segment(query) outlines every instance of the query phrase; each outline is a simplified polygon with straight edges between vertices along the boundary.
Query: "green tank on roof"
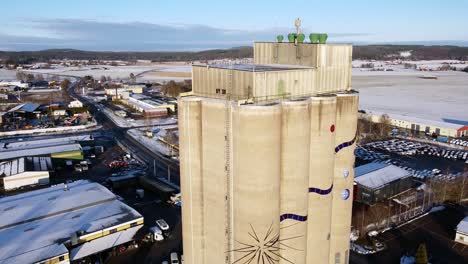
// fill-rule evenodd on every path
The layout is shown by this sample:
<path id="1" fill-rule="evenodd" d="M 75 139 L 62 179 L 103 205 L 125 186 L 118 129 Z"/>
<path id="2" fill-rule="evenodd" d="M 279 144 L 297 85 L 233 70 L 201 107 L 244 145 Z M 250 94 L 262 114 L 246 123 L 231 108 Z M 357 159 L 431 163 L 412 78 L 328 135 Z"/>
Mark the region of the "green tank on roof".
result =
<path id="1" fill-rule="evenodd" d="M 302 33 L 300 33 L 297 37 L 298 43 L 303 43 L 305 39 L 305 35 Z"/>
<path id="2" fill-rule="evenodd" d="M 289 33 L 288 35 L 288 39 L 290 43 L 294 43 L 295 42 L 296 34 L 294 33 Z"/>
<path id="3" fill-rule="evenodd" d="M 319 34 L 319 43 L 321 44 L 325 44 L 327 40 L 328 36 L 326 33 L 321 33 L 323 34 Z"/>
<path id="4" fill-rule="evenodd" d="M 279 43 L 283 42 L 284 37 L 282 36 L 284 35 L 278 35 L 277 38 L 277 42 L 279 42 Z"/>
<path id="5" fill-rule="evenodd" d="M 319 40 L 319 34 L 315 33 L 311 33 L 309 36 L 309 38 L 312 44 L 313 43 L 317 43 Z"/>

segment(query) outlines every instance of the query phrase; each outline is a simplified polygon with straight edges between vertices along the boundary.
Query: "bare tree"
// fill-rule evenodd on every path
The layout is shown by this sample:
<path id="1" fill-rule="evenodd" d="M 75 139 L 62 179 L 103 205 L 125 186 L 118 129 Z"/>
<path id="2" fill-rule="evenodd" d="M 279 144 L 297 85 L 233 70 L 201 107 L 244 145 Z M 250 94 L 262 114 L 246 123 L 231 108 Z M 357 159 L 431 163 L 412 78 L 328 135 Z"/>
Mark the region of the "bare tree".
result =
<path id="1" fill-rule="evenodd" d="M 380 137 L 384 137 L 388 135 L 390 133 L 391 129 L 391 120 L 389 116 L 385 114 L 383 114 L 379 119 L 378 128 Z"/>
<path id="2" fill-rule="evenodd" d="M 35 80 L 35 76 L 32 74 L 27 74 L 26 77 L 26 82 L 34 82 Z"/>
<path id="3" fill-rule="evenodd" d="M 130 73 L 129 78 L 132 83 L 135 83 L 136 81 L 136 76 L 132 73 Z"/>
<path id="4" fill-rule="evenodd" d="M 44 78 L 42 74 L 36 74 L 35 77 L 36 81 L 44 81 Z"/>
<path id="5" fill-rule="evenodd" d="M 60 87 L 63 89 L 67 89 L 68 88 L 70 84 L 70 80 L 69 79 L 65 79 L 60 83 Z"/>

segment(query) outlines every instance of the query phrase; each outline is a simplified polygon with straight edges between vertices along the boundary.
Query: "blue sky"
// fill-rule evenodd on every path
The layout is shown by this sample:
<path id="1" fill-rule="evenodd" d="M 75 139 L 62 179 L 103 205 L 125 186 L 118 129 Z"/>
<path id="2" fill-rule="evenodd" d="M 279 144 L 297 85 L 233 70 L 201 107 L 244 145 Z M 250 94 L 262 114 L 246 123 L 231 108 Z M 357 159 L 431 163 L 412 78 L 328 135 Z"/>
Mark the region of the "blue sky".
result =
<path id="1" fill-rule="evenodd" d="M 439 44 L 457 44 L 468 45 L 468 31 L 465 27 L 468 23 L 468 1 L 406 0 L 381 1 L 377 0 L 333 1 L 298 1 L 290 0 L 274 1 L 238 0 L 234 1 L 136 0 L 39 0 L 9 0 L 1 2 L 2 16 L 0 30 L 0 50 L 33 50 L 51 48 L 73 48 L 91 50 L 196 50 L 212 48 L 222 48 L 252 44 L 252 40 L 274 40 L 277 34 L 286 34 L 293 30 L 294 18 L 299 17 L 303 20 L 303 32 L 328 32 L 330 41 L 339 42 L 367 43 L 432 42 Z"/>

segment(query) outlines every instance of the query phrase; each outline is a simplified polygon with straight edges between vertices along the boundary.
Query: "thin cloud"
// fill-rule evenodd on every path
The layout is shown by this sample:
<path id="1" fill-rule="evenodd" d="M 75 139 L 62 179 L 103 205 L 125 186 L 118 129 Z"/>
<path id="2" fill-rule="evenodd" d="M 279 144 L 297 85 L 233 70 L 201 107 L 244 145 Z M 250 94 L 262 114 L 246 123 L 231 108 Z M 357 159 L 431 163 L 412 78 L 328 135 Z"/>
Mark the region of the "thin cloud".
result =
<path id="1" fill-rule="evenodd" d="M 216 47 L 221 48 L 227 48 L 235 46 L 252 45 L 253 41 L 273 41 L 278 34 L 286 35 L 292 29 L 241 30 L 223 29 L 202 25 L 166 25 L 137 22 L 128 22 L 124 23 L 73 19 L 35 19 L 29 23 L 29 30 L 38 30 L 45 32 L 44 37 L 30 36 L 18 36 L 6 34 L 0 36 L 0 45 L 13 50 L 32 50 L 52 48 L 68 48 L 92 50 L 108 50 L 147 51 L 170 50 L 198 50 Z M 333 38 L 368 36 L 367 33 L 330 33 L 329 36 Z"/>

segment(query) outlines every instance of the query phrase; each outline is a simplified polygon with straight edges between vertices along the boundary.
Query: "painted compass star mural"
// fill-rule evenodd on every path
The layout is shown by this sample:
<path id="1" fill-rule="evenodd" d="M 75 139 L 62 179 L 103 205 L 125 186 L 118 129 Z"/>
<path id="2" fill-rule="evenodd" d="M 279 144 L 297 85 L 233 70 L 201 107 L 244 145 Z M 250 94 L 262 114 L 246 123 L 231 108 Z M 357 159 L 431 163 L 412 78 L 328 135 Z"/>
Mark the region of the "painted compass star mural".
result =
<path id="1" fill-rule="evenodd" d="M 247 233 L 250 237 L 248 242 L 235 241 L 239 244 L 239 248 L 232 250 L 232 252 L 240 253 L 240 256 L 231 264 L 272 264 L 277 263 L 281 259 L 289 263 L 293 264 L 295 263 L 281 255 L 281 251 L 288 249 L 293 250 L 302 251 L 304 250 L 294 248 L 288 245 L 288 241 L 299 238 L 304 236 L 280 237 L 279 233 L 274 231 L 272 223 L 264 235 L 259 234 L 251 224 L 250 225 L 251 231 Z M 282 227 L 282 229 L 290 227 L 298 223 L 295 223 L 288 226 Z"/>

